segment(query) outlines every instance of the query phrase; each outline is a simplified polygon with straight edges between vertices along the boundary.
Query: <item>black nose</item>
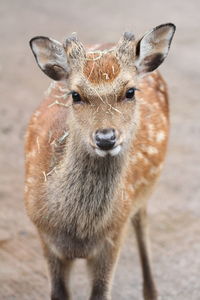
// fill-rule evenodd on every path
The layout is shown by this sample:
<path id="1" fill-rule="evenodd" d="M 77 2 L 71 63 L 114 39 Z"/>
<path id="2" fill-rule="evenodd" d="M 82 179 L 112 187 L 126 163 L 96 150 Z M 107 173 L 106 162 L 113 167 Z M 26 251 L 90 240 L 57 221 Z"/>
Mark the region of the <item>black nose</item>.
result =
<path id="1" fill-rule="evenodd" d="M 111 128 L 109 128 L 107 129 L 97 130 L 95 134 L 96 145 L 102 150 L 109 150 L 113 148 L 115 144 L 116 140 L 115 130 Z"/>

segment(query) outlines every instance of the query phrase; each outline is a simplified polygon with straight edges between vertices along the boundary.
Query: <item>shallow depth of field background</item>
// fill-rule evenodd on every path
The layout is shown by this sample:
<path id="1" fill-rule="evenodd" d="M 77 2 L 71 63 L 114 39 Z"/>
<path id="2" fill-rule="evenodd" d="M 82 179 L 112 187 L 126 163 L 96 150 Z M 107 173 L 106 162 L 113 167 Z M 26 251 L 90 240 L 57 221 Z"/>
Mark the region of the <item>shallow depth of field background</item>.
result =
<path id="1" fill-rule="evenodd" d="M 32 112 L 40 102 L 50 81 L 38 68 L 29 47 L 28 42 L 33 36 L 40 35 L 50 36 L 61 41 L 72 32 L 78 32 L 79 37 L 84 43 L 118 41 L 123 31 L 132 31 L 138 37 L 153 27 L 166 22 L 173 22 L 178 26 L 168 58 L 160 69 L 169 85 L 171 114 L 171 135 L 168 154 L 164 171 L 149 205 L 153 262 L 155 275 L 162 300 L 200 300 L 200 283 L 199 279 L 200 263 L 200 74 L 200 1 L 172 0 L 143 1 L 130 0 L 116 1 L 102 0 L 98 1 L 92 0 L 79 1 L 55 0 L 44 1 L 30 0 L 0 0 L 0 6 L 0 287 L 0 299 L 39 300 L 48 299 L 48 288 L 46 266 L 35 230 L 26 215 L 23 205 L 23 138 L 26 126 Z M 141 285 L 141 272 L 134 235 L 130 230 L 124 245 L 113 285 L 113 300 L 142 300 Z M 75 300 L 87 299 L 89 289 L 83 261 L 77 261 L 71 283 Z"/>

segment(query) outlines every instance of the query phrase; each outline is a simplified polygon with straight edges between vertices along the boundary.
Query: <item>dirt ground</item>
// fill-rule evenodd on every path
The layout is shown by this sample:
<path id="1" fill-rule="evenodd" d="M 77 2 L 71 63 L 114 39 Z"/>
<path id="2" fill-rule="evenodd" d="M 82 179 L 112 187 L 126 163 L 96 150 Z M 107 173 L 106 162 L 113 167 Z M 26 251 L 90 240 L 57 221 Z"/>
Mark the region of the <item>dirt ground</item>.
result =
<path id="1" fill-rule="evenodd" d="M 46 272 L 46 267 L 34 227 L 26 216 L 23 204 L 23 139 L 25 128 L 31 113 L 41 100 L 44 92 L 50 81 L 37 67 L 28 45 L 29 39 L 36 35 L 46 35 L 61 40 L 75 30 L 84 43 L 116 41 L 125 30 L 134 32 L 138 36 L 156 25 L 170 21 L 177 25 L 177 30 L 169 56 L 161 69 L 169 85 L 171 110 L 171 137 L 166 165 L 156 190 L 151 199 L 149 207 L 153 263 L 161 300 L 200 300 L 200 294 L 200 154 L 200 101 L 199 97 L 200 75 L 200 21 L 199 17 L 200 1 L 171 0 L 143 1 L 128 0 L 118 1 L 101 0 L 98 5 L 95 0 L 73 1 L 0 0 L 0 135 L 0 288 L 0 299 L 35 300 L 48 299 L 49 289 Z M 141 273 L 134 235 L 130 232 L 123 247 L 113 286 L 113 300 L 141 299 Z M 87 299 L 89 287 L 84 265 L 84 261 L 78 261 L 71 282 L 74 298 L 78 300 Z"/>

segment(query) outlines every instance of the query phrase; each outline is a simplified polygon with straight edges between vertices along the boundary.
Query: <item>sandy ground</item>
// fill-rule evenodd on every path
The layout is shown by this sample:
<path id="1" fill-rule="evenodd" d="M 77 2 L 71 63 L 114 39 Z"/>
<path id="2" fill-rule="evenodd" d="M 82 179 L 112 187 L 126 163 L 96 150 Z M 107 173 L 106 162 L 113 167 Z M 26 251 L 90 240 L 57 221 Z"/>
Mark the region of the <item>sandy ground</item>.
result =
<path id="1" fill-rule="evenodd" d="M 41 100 L 44 92 L 50 81 L 42 73 L 36 65 L 28 45 L 29 39 L 36 35 L 48 35 L 60 40 L 76 30 L 84 43 L 117 41 L 124 30 L 133 31 L 137 35 L 159 24 L 171 21 L 177 25 L 177 32 L 168 59 L 161 68 L 162 72 L 169 84 L 171 109 L 171 137 L 166 165 L 160 181 L 149 205 L 153 262 L 160 295 L 162 300 L 200 300 L 200 202 L 200 108 L 199 89 L 200 67 L 200 32 L 199 19 L 200 1 L 163 0 L 157 1 L 132 0 L 114 1 L 100 0 L 98 6 L 94 0 L 70 1 L 0 0 L 0 144 L 0 288 L 0 299 L 35 300 L 48 299 L 48 284 L 45 264 L 35 230 L 26 216 L 23 205 L 23 137 L 26 125 L 31 113 Z M 123 248 L 113 286 L 113 300 L 141 299 L 141 273 L 134 236 L 130 232 Z M 89 289 L 83 261 L 78 261 L 71 281 L 75 300 L 87 299 Z"/>

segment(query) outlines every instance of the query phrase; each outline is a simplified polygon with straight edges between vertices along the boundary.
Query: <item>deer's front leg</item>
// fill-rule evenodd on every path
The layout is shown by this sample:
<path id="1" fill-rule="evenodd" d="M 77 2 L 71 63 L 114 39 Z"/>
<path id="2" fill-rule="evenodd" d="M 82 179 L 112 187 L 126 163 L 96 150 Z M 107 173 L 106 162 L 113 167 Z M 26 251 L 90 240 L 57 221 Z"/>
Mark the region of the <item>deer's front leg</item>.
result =
<path id="1" fill-rule="evenodd" d="M 51 288 L 51 300 L 70 300 L 70 293 L 68 287 L 69 277 L 73 260 L 63 258 L 63 259 L 60 258 L 53 253 L 44 242 L 45 241 L 42 241 L 44 252 L 45 257 L 47 261 L 49 272 Z"/>
<path id="2" fill-rule="evenodd" d="M 90 298 L 90 300 L 110 300 L 111 298 L 111 286 L 114 269 L 116 263 L 120 248 L 120 243 L 119 239 L 117 240 L 113 240 L 107 239 L 104 244 L 94 257 L 88 259 L 88 266 L 92 276 L 92 290 Z"/>
<path id="3" fill-rule="evenodd" d="M 62 261 L 58 258 L 54 256 L 55 257 L 48 257 L 48 263 L 50 276 L 51 282 L 51 300 L 68 300 L 70 299 L 70 295 L 67 284 L 68 282 L 68 277 L 72 262 L 71 260 L 63 261 Z"/>

